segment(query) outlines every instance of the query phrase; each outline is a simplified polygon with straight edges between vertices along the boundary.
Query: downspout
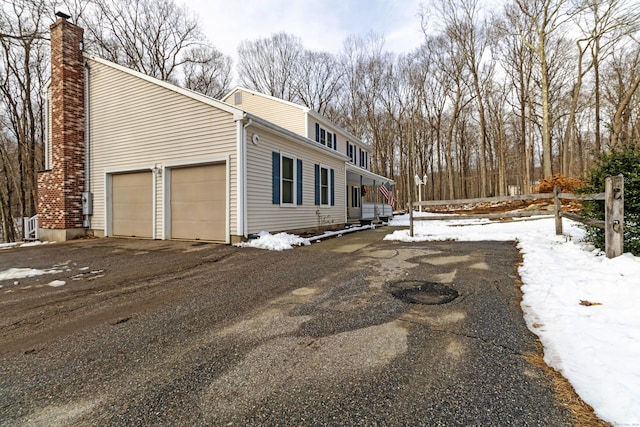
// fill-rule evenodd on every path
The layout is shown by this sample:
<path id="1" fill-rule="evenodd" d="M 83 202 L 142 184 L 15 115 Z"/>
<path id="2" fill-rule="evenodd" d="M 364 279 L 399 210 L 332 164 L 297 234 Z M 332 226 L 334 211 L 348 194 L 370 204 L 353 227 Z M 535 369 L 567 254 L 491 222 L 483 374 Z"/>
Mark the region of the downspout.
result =
<path id="1" fill-rule="evenodd" d="M 236 214 L 237 220 L 236 235 L 241 236 L 246 238 L 248 234 L 247 231 L 247 196 L 246 167 L 246 128 L 252 124 L 250 117 L 245 124 L 246 116 L 244 113 L 243 118 L 236 120 L 237 132 L 237 209 Z"/>
<path id="2" fill-rule="evenodd" d="M 248 118 L 247 122 L 243 126 L 243 139 L 242 143 L 243 157 L 243 219 L 243 237 L 248 238 L 248 209 L 247 178 L 247 146 L 246 142 L 247 138 L 247 128 L 253 124 L 252 118 Z"/>
<path id="3" fill-rule="evenodd" d="M 88 61 L 85 61 L 84 67 L 85 101 L 85 190 L 82 196 L 83 223 L 83 227 L 89 229 L 91 226 L 91 217 L 93 213 L 93 196 L 91 192 L 91 134 L 90 117 L 91 119 L 90 102 L 90 67 Z"/>

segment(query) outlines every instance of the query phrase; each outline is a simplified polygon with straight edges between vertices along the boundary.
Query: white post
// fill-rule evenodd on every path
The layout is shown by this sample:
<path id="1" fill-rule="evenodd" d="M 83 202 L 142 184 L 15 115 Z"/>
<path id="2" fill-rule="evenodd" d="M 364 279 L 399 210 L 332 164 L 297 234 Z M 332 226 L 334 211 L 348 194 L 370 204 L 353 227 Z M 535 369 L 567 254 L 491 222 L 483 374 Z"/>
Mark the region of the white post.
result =
<path id="1" fill-rule="evenodd" d="M 421 189 L 422 181 L 418 175 L 416 174 L 414 177 L 415 183 L 418 187 L 419 193 L 419 202 L 423 201 L 422 200 L 422 193 Z M 419 206 L 419 212 L 422 212 L 422 207 L 420 203 Z"/>

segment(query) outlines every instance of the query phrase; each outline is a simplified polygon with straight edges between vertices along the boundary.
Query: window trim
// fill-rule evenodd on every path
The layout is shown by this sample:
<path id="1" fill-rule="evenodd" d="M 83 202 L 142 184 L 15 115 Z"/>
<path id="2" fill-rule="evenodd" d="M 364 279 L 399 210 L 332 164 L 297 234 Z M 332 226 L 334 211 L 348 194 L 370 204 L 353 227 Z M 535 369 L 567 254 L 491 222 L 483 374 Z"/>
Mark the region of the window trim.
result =
<path id="1" fill-rule="evenodd" d="M 272 204 L 284 207 L 293 207 L 302 205 L 303 201 L 303 188 L 302 165 L 302 160 L 286 152 L 278 152 L 274 151 L 272 154 Z M 285 158 L 292 160 L 292 179 L 285 180 L 283 174 Z M 284 202 L 284 184 L 287 180 L 291 182 L 292 198 L 292 202 Z"/>
<path id="2" fill-rule="evenodd" d="M 297 187 L 297 158 L 294 156 L 284 152 L 280 152 L 280 206 L 287 207 L 292 207 L 297 205 L 297 196 L 298 192 Z M 292 162 L 292 176 L 290 181 L 291 183 L 291 190 L 292 202 L 284 202 L 284 184 L 285 180 L 284 175 L 284 158 L 290 159 Z"/>
<path id="3" fill-rule="evenodd" d="M 325 146 L 333 150 L 337 150 L 337 133 L 329 130 L 329 129 L 322 126 L 318 123 L 315 123 L 315 141 L 321 145 Z"/>
<path id="4" fill-rule="evenodd" d="M 361 208 L 361 188 L 355 185 L 351 187 L 351 207 L 354 208 Z"/>
<path id="5" fill-rule="evenodd" d="M 315 183 L 314 198 L 314 204 L 319 207 L 326 208 L 335 206 L 335 169 L 323 164 L 316 164 L 314 166 L 314 179 Z M 327 181 L 326 186 L 326 203 L 323 203 L 322 196 L 323 189 L 322 180 L 322 170 L 326 170 Z"/>

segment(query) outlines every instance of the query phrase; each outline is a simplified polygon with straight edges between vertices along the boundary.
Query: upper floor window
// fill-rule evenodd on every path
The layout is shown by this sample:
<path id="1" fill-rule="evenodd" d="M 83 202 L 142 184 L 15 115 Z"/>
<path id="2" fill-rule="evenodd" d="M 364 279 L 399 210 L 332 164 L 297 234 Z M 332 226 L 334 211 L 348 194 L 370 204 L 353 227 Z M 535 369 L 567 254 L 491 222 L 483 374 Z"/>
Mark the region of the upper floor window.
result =
<path id="1" fill-rule="evenodd" d="M 369 153 L 359 148 L 358 147 L 359 157 L 359 166 L 365 169 L 368 169 L 369 159 Z"/>
<path id="2" fill-rule="evenodd" d="M 315 134 L 316 132 L 315 138 L 316 142 L 335 150 L 337 149 L 337 137 L 335 133 L 330 132 L 316 123 L 315 126 Z"/>
<path id="3" fill-rule="evenodd" d="M 349 158 L 351 163 L 356 164 L 356 146 L 348 141 L 346 142 L 347 146 L 347 153 L 346 153 Z"/>

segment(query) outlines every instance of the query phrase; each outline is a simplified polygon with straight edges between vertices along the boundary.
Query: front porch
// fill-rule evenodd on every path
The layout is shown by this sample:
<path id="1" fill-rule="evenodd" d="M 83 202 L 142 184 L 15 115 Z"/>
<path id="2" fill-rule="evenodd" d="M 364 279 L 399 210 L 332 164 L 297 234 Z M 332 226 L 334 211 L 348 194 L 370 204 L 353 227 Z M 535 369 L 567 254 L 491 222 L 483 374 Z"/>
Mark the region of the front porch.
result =
<path id="1" fill-rule="evenodd" d="M 358 222 L 365 223 L 380 220 L 384 221 L 393 216 L 393 191 L 394 181 L 366 170 L 350 165 L 347 168 L 347 187 L 346 191 L 347 197 L 347 218 L 348 222 Z M 390 195 L 390 200 L 384 196 L 384 192 Z M 384 191 L 380 190 L 384 185 Z"/>

